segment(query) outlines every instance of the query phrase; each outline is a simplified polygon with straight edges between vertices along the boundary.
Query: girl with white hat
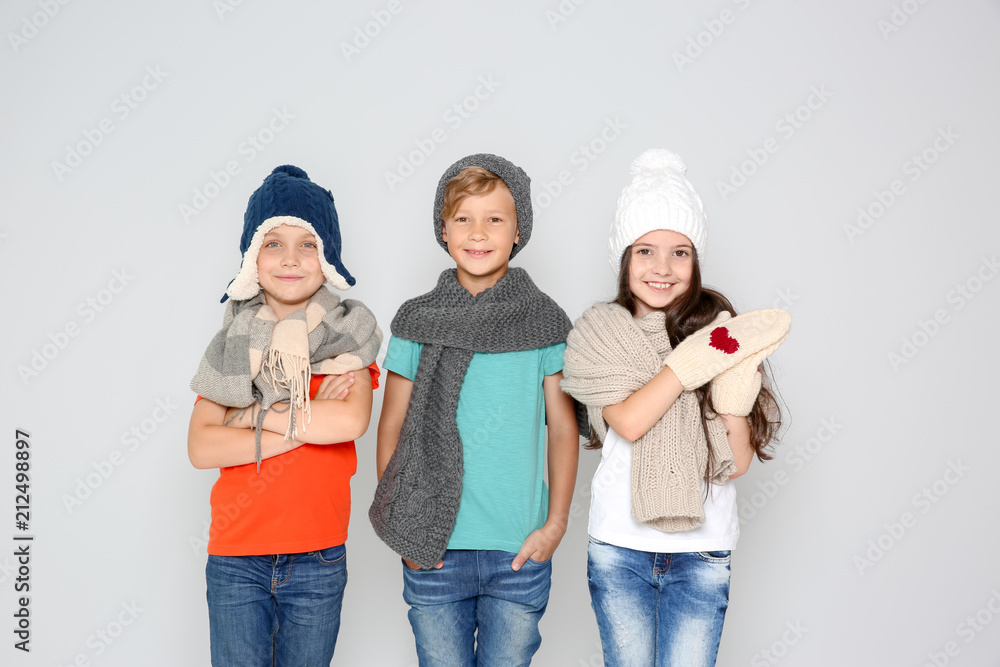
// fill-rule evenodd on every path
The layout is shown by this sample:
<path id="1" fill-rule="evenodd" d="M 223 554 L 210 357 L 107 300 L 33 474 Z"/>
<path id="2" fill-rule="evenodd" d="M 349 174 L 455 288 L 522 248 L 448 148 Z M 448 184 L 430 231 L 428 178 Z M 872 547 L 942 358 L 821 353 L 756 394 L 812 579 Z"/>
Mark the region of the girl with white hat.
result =
<path id="1" fill-rule="evenodd" d="M 733 479 L 746 472 L 753 457 L 770 459 L 766 449 L 780 426 L 780 411 L 759 364 L 781 344 L 790 329 L 790 316 L 783 310 L 760 310 L 737 316 L 726 297 L 701 285 L 699 258 L 704 252 L 706 232 L 703 204 L 686 177 L 683 159 L 668 150 L 646 150 L 632 164 L 633 179 L 620 196 L 609 240 L 611 265 L 618 273 L 618 296 L 613 302 L 595 304 L 578 319 L 566 343 L 563 389 L 588 407 L 592 446 L 602 450 L 602 459 L 593 479 L 589 528 L 588 579 L 602 640 L 605 665 L 714 666 L 728 600 L 731 551 L 740 535 Z"/>

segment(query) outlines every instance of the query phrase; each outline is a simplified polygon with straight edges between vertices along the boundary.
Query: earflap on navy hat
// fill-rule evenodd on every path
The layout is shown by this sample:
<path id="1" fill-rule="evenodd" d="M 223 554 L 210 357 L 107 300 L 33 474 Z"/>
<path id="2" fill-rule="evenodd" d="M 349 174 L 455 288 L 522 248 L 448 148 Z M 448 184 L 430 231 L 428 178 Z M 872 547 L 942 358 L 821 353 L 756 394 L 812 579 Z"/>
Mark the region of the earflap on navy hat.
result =
<path id="1" fill-rule="evenodd" d="M 331 192 L 312 182 L 305 171 L 292 165 L 285 165 L 275 168 L 262 184 L 250 197 L 244 219 L 244 227 L 239 248 L 243 256 L 241 267 L 236 277 L 229 285 L 223 299 L 245 300 L 254 297 L 260 290 L 257 272 L 257 258 L 265 235 L 271 230 L 282 225 L 298 226 L 310 232 L 316 237 L 321 267 L 327 282 L 339 290 L 346 290 L 356 282 L 341 261 L 341 238 L 338 217 Z"/>

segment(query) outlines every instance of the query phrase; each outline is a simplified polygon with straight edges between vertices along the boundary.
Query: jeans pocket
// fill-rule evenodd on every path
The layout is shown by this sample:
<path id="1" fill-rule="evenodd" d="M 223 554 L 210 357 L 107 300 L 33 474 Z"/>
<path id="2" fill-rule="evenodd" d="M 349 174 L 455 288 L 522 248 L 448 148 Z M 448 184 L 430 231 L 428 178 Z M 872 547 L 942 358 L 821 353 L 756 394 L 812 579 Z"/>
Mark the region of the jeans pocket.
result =
<path id="1" fill-rule="evenodd" d="M 533 559 L 529 557 L 525 562 L 526 564 L 530 564 L 538 566 L 542 566 L 542 567 L 551 565 L 551 556 L 548 560 L 538 561 Z"/>
<path id="2" fill-rule="evenodd" d="M 595 544 L 599 545 L 608 546 L 609 544 L 600 540 L 597 539 L 591 536 L 588 536 L 589 540 L 589 542 Z"/>
<path id="3" fill-rule="evenodd" d="M 727 550 L 722 550 L 718 551 L 714 551 L 696 552 L 699 558 L 704 561 L 712 563 L 729 563 L 731 560 L 731 551 Z"/>
<path id="4" fill-rule="evenodd" d="M 344 544 L 310 552 L 309 553 L 315 556 L 318 562 L 326 566 L 331 566 L 338 565 L 344 562 L 346 558 L 346 548 Z"/>
<path id="5" fill-rule="evenodd" d="M 419 567 L 415 568 L 410 567 L 405 560 L 401 556 L 400 560 L 404 570 L 411 572 L 419 572 L 426 571 Z M 431 568 L 432 570 L 435 568 Z"/>

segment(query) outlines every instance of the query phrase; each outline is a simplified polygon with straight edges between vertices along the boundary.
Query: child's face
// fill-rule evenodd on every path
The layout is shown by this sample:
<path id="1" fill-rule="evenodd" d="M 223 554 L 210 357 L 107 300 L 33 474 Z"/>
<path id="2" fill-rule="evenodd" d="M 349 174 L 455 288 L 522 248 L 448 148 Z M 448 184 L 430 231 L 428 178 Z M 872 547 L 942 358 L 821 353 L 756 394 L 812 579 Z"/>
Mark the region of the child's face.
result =
<path id="1" fill-rule="evenodd" d="M 452 215 L 445 219 L 442 231 L 442 238 L 447 244 L 449 253 L 456 263 L 459 283 L 475 295 L 492 286 L 506 274 L 511 251 L 519 239 L 514 199 L 506 185 L 499 184 L 491 193 L 481 196 L 468 196 L 461 200 Z"/>
<path id="2" fill-rule="evenodd" d="M 282 224 L 265 234 L 257 260 L 258 281 L 264 292 L 266 302 L 280 319 L 303 307 L 325 281 L 319 259 L 318 248 L 314 234 L 300 227 Z"/>
<path id="3" fill-rule="evenodd" d="M 642 316 L 653 310 L 661 310 L 684 294 L 690 288 L 693 269 L 693 245 L 686 235 L 668 230 L 656 230 L 647 233 L 633 243 L 630 250 L 629 287 L 635 299 L 637 308 L 636 316 Z"/>

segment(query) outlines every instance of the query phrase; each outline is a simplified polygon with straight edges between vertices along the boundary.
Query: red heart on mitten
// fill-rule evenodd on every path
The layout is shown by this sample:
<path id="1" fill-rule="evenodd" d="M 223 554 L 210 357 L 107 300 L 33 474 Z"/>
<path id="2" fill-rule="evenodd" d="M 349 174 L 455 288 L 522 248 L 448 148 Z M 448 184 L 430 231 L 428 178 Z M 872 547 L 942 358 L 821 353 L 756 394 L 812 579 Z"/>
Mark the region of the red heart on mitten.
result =
<path id="1" fill-rule="evenodd" d="M 734 354 L 740 347 L 739 342 L 734 338 L 729 335 L 729 330 L 725 327 L 717 327 L 710 333 L 710 346 L 722 351 L 727 354 Z"/>

